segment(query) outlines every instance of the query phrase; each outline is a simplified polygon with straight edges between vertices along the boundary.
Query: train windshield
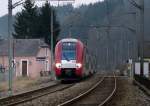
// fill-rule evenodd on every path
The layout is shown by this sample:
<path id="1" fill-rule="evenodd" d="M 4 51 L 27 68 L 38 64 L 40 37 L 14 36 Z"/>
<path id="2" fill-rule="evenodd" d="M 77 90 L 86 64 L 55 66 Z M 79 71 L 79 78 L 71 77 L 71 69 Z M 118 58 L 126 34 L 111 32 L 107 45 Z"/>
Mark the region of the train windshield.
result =
<path id="1" fill-rule="evenodd" d="M 68 61 L 77 59 L 76 58 L 76 43 L 72 42 L 64 42 L 62 46 L 62 60 L 67 60 Z"/>

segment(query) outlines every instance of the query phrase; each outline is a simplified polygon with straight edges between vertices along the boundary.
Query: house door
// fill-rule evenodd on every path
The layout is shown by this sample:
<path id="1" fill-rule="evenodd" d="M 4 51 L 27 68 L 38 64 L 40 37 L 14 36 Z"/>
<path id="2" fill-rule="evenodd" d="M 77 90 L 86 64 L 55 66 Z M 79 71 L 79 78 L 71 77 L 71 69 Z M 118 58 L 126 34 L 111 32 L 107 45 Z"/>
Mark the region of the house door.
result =
<path id="1" fill-rule="evenodd" d="M 22 76 L 25 77 L 27 76 L 27 61 L 22 61 Z"/>

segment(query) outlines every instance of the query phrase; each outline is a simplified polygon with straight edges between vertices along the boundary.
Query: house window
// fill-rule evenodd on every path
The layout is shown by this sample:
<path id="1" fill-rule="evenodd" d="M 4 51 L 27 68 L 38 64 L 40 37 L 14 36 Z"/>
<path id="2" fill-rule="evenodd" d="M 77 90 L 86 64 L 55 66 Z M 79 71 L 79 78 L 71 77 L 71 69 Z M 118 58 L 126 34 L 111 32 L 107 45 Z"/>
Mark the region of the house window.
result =
<path id="1" fill-rule="evenodd" d="M 36 57 L 36 61 L 45 61 L 46 57 Z"/>
<path id="2" fill-rule="evenodd" d="M 46 57 L 37 57 L 36 60 L 37 61 L 42 64 L 45 64 Z"/>

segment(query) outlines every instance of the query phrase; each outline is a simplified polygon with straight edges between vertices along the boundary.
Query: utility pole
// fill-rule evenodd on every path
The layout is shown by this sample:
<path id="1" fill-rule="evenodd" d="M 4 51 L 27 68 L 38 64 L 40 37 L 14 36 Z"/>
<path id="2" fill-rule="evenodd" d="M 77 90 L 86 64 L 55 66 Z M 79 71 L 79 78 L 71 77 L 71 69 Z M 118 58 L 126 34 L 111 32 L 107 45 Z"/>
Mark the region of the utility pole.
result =
<path id="1" fill-rule="evenodd" d="M 131 57 L 130 47 L 131 41 L 129 41 L 127 42 L 128 52 L 128 60 L 131 59 L 132 55 Z"/>
<path id="2" fill-rule="evenodd" d="M 106 0 L 106 12 L 108 23 L 107 32 L 106 30 L 107 36 L 107 57 L 106 64 L 107 68 L 108 68 L 110 64 L 109 65 L 110 62 L 110 58 L 109 60 L 110 57 L 110 53 L 109 55 L 110 49 L 110 43 L 109 45 L 110 41 L 110 35 L 109 37 L 110 33 L 110 26 L 109 28 L 110 24 L 110 15 L 109 6 L 109 2 L 110 1 Z"/>
<path id="3" fill-rule="evenodd" d="M 13 72 L 12 61 L 13 58 L 12 51 L 13 53 L 12 48 L 12 8 L 13 8 L 12 4 L 12 0 L 8 0 L 8 37 L 9 45 L 8 50 L 9 48 L 8 52 L 9 50 L 9 93 L 8 91 L 9 95 L 12 95 L 12 78 L 13 80 L 12 76 Z"/>
<path id="4" fill-rule="evenodd" d="M 54 76 L 53 70 L 52 72 L 53 68 L 53 50 L 54 52 L 53 47 L 53 9 L 51 7 L 51 71 Z"/>
<path id="5" fill-rule="evenodd" d="M 9 86 L 9 90 L 8 88 L 9 92 L 8 91 L 9 95 L 12 95 L 12 91 L 13 85 L 12 87 L 13 73 L 13 44 L 12 29 L 12 10 L 16 7 L 24 3 L 22 1 L 24 0 L 21 0 L 13 4 L 12 5 L 12 0 L 8 0 L 8 44 L 9 42 L 8 46 L 8 50 L 9 54 L 8 52 L 9 64 L 9 84 L 8 82 Z"/>
<path id="6" fill-rule="evenodd" d="M 140 22 L 141 20 L 140 25 L 140 52 L 141 66 L 141 72 L 140 72 L 143 77 L 143 72 L 144 68 L 143 70 L 144 66 L 144 0 L 140 0 L 141 9 L 140 12 Z"/>
<path id="7" fill-rule="evenodd" d="M 116 68 L 117 64 L 117 45 L 118 44 L 114 43 L 114 70 Z"/>

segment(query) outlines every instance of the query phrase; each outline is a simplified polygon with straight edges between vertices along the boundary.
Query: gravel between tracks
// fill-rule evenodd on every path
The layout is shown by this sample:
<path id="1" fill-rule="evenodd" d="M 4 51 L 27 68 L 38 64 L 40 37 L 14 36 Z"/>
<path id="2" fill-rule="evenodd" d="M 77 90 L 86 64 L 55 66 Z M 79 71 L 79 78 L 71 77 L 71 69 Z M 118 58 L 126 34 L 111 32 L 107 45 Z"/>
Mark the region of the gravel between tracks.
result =
<path id="1" fill-rule="evenodd" d="M 133 85 L 131 80 L 126 78 L 117 78 L 117 92 L 116 94 L 111 101 L 107 106 L 150 106 L 150 98 L 143 93 L 138 87 Z M 76 96 L 90 88 L 93 84 L 93 82 L 95 82 L 101 77 L 97 77 L 97 74 L 96 77 L 93 77 L 89 79 L 78 83 L 72 87 L 63 91 L 54 93 L 46 96 L 41 97 L 35 100 L 33 100 L 30 102 L 24 103 L 16 106 L 55 106 L 67 100 Z"/>
<path id="2" fill-rule="evenodd" d="M 65 101 L 78 95 L 81 93 L 85 92 L 88 89 L 93 85 L 93 81 L 95 84 L 99 79 L 101 77 L 97 77 L 96 74 L 94 78 L 94 76 L 91 78 L 84 81 L 80 82 L 76 84 L 72 87 L 60 92 L 58 92 L 42 97 L 27 103 L 21 104 L 17 106 L 55 106 Z"/>
<path id="3" fill-rule="evenodd" d="M 109 106 L 150 106 L 150 98 L 143 93 L 137 86 L 134 86 L 131 80 L 132 79 L 122 78 L 118 78 L 117 81 L 117 92 L 109 104 L 106 105 Z"/>
<path id="4" fill-rule="evenodd" d="M 13 87 L 13 94 L 16 94 L 28 91 L 41 88 L 44 87 L 56 84 L 57 83 L 59 82 L 57 81 L 52 81 L 50 77 L 44 77 L 46 78 L 41 78 L 37 79 L 34 81 L 33 81 L 30 79 L 21 79 L 21 80 L 23 84 L 24 80 L 27 82 L 31 82 L 29 83 L 25 84 L 27 83 L 21 85 L 24 85 L 22 86 L 15 86 L 15 84 L 14 83 L 19 83 L 17 81 L 12 83 L 14 84 L 15 87 Z M 8 91 L 6 90 L 2 91 L 0 91 L 0 98 L 5 97 L 9 96 L 8 95 Z"/>
<path id="5" fill-rule="evenodd" d="M 80 98 L 80 99 L 76 101 L 71 104 L 68 105 L 70 106 L 97 106 L 101 103 L 105 101 L 103 100 L 107 100 L 106 99 L 112 92 L 114 88 L 114 78 L 104 78 L 104 80 L 93 90 L 85 96 Z"/>

